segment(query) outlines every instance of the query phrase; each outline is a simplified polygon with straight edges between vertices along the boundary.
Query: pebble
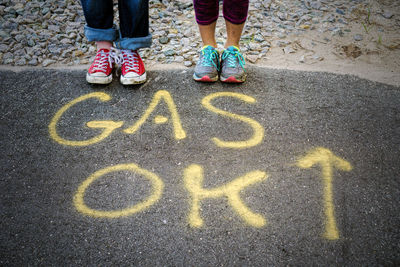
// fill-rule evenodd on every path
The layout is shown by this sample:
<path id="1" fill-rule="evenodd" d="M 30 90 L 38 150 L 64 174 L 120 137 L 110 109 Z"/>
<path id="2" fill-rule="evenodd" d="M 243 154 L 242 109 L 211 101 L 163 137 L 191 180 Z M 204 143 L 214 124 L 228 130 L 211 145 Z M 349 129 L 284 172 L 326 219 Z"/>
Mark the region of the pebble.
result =
<path id="1" fill-rule="evenodd" d="M 258 58 L 258 56 L 256 55 L 247 55 L 246 58 L 249 62 L 254 64 L 255 63 L 257 62 Z"/>
<path id="2" fill-rule="evenodd" d="M 43 61 L 42 64 L 43 67 L 46 67 L 56 62 L 56 61 L 51 59 L 47 59 Z"/>
<path id="3" fill-rule="evenodd" d="M 0 52 L 6 52 L 8 50 L 8 46 L 5 44 L 0 44 Z"/>
<path id="4" fill-rule="evenodd" d="M 337 13 L 341 15 L 345 15 L 345 11 L 339 8 L 337 8 L 336 10 L 336 14 Z"/>
<path id="5" fill-rule="evenodd" d="M 293 47 L 287 46 L 283 49 L 285 53 L 286 54 L 293 53 L 297 52 L 292 48 Z"/>
<path id="6" fill-rule="evenodd" d="M 353 36 L 354 40 L 357 41 L 362 41 L 363 40 L 363 36 L 359 34 L 357 34 Z"/>
<path id="7" fill-rule="evenodd" d="M 164 36 L 159 38 L 159 42 L 162 44 L 167 44 L 169 42 L 169 38 Z"/>
<path id="8" fill-rule="evenodd" d="M 391 19 L 393 17 L 393 13 L 387 10 L 382 14 L 383 17 L 387 19 Z"/>
<path id="9" fill-rule="evenodd" d="M 28 64 L 29 65 L 34 66 L 38 65 L 38 63 L 37 59 L 33 59 L 29 61 Z"/>
<path id="10" fill-rule="evenodd" d="M 18 60 L 15 62 L 15 65 L 19 66 L 23 66 L 26 65 L 27 61 L 26 63 L 26 59 L 22 58 Z"/>
<path id="11" fill-rule="evenodd" d="M 179 56 L 175 57 L 175 62 L 180 63 L 182 63 L 184 61 L 184 57 L 182 56 Z"/>
<path id="12" fill-rule="evenodd" d="M 163 51 L 164 55 L 167 56 L 172 56 L 176 54 L 175 50 L 173 49 L 167 49 Z"/>
<path id="13" fill-rule="evenodd" d="M 67 65 L 84 64 L 93 58 L 95 51 L 94 45 L 89 43 L 84 34 L 85 19 L 79 1 L 37 0 L 24 1 L 16 0 L 0 0 L 0 63 L 7 65 L 49 66 L 58 62 Z M 290 45 L 289 36 L 301 36 L 310 31 L 314 31 L 322 33 L 329 31 L 336 36 L 343 36 L 346 31 L 345 27 L 351 19 L 350 15 L 354 9 L 367 10 L 369 3 L 365 0 L 342 1 L 326 0 L 251 0 L 249 8 L 249 15 L 241 41 L 241 48 L 249 62 L 255 62 L 259 59 L 267 56 L 270 48 L 280 47 L 287 53 L 293 53 L 297 52 Z M 160 63 L 177 62 L 191 68 L 198 58 L 198 52 L 201 48 L 202 44 L 194 17 L 193 4 L 191 0 L 149 0 L 150 31 L 153 36 L 153 45 L 142 54 L 145 62 L 156 61 Z M 223 47 L 226 37 L 225 23 L 218 23 L 216 31 L 218 45 Z M 392 11 L 384 10 L 379 14 L 389 20 L 395 16 Z M 363 35 L 353 35 L 354 40 L 363 41 Z M 115 11 L 115 21 L 119 21 L 119 14 Z M 117 3 L 114 3 L 114 10 L 117 10 Z M 222 12 L 220 12 L 220 21 L 222 21 Z"/>
<path id="14" fill-rule="evenodd" d="M 318 55 L 314 55 L 313 58 L 314 60 L 321 61 L 325 58 Z"/>
<path id="15" fill-rule="evenodd" d="M 284 47 L 290 44 L 290 41 L 283 40 L 279 40 L 276 42 L 276 46 L 280 47 Z"/>

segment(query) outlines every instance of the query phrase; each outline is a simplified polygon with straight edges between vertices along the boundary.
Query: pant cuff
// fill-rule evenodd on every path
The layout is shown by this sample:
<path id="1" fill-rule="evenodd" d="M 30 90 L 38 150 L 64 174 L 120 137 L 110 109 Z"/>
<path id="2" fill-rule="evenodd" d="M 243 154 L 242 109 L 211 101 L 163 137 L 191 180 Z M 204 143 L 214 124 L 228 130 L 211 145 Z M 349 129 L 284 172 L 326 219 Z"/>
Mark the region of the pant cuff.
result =
<path id="1" fill-rule="evenodd" d="M 108 41 L 112 42 L 116 40 L 118 35 L 117 34 L 117 30 L 113 28 L 107 29 L 100 29 L 92 28 L 86 25 L 85 25 L 84 29 L 85 35 L 89 42 L 94 41 Z"/>
<path id="2" fill-rule="evenodd" d="M 123 49 L 136 50 L 140 48 L 150 47 L 152 43 L 152 36 L 150 33 L 148 36 L 142 37 L 126 38 L 122 38 L 116 41 L 115 42 L 117 48 L 119 49 Z"/>

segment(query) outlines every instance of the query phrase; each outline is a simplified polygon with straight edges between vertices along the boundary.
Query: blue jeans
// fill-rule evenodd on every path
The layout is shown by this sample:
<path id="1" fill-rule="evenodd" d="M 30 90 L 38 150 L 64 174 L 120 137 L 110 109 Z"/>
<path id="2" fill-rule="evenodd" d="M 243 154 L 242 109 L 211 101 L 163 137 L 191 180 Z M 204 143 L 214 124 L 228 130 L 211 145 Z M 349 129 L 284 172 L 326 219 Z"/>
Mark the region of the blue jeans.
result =
<path id="1" fill-rule="evenodd" d="M 148 0 L 118 0 L 118 4 L 120 24 L 120 28 L 118 31 L 113 23 L 113 0 L 81 0 L 81 2 L 86 21 L 85 32 L 88 41 L 106 41 L 115 42 L 117 48 L 122 49 L 127 49 L 136 50 L 145 47 L 150 47 L 152 42 L 152 37 L 149 31 L 149 5 Z"/>

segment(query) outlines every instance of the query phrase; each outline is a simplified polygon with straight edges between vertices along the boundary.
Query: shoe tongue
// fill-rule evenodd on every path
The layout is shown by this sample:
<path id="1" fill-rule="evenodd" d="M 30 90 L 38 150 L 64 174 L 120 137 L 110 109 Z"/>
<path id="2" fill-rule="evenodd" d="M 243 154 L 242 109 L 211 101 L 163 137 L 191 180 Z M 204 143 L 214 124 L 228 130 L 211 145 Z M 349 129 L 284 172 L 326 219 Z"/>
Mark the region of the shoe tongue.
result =
<path id="1" fill-rule="evenodd" d="M 232 51 L 240 51 L 240 49 L 238 47 L 234 46 L 229 46 L 227 49 L 227 50 Z"/>
<path id="2" fill-rule="evenodd" d="M 214 47 L 210 45 L 207 45 L 203 47 L 202 50 L 215 50 L 215 48 Z"/>

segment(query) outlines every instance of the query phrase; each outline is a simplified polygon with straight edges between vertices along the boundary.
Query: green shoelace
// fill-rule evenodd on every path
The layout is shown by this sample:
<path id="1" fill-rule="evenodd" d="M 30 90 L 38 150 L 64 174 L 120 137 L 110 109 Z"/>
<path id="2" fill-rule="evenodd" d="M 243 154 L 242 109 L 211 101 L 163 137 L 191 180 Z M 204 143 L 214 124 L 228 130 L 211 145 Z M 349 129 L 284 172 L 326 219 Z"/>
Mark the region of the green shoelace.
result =
<path id="1" fill-rule="evenodd" d="M 239 62 L 239 64 L 243 69 L 244 70 L 245 61 L 241 53 L 237 50 L 230 50 L 226 49 L 223 53 L 222 56 L 222 60 L 226 60 L 228 68 L 229 67 L 234 68 L 237 66 L 236 63 Z"/>
<path id="2" fill-rule="evenodd" d="M 207 49 L 202 49 L 203 58 L 202 61 L 202 65 L 207 67 L 211 67 L 213 66 L 219 71 L 218 53 L 214 50 L 205 48 Z M 215 59 L 217 59 L 217 64 L 215 64 Z"/>

